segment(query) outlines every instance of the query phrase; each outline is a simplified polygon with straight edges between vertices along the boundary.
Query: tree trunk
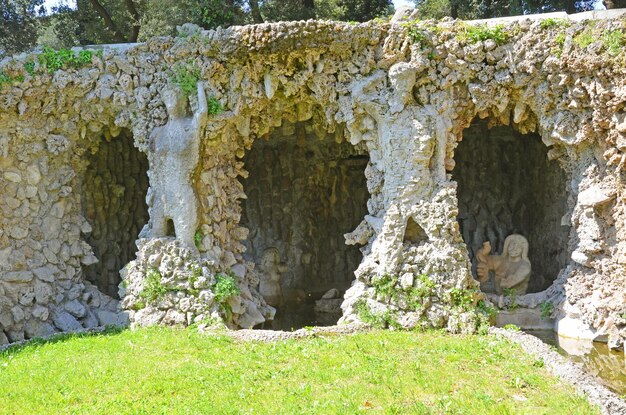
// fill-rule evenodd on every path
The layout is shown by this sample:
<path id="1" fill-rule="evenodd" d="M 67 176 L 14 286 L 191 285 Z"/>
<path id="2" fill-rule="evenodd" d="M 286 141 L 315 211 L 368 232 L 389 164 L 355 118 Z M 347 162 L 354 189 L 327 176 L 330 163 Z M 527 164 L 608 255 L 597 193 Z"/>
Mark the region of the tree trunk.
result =
<path id="1" fill-rule="evenodd" d="M 603 3 L 607 9 L 613 9 L 626 8 L 626 0 L 604 0 Z"/>
<path id="2" fill-rule="evenodd" d="M 94 9 L 103 20 L 106 26 L 113 34 L 115 41 L 122 43 L 127 43 L 127 40 L 119 30 L 113 21 L 107 10 L 96 0 L 89 0 L 91 4 Z"/>
<path id="3" fill-rule="evenodd" d="M 140 27 L 140 16 L 134 4 L 133 0 L 125 0 L 124 3 L 132 18 L 133 19 L 131 33 L 128 39 L 129 42 L 136 42 L 138 38 Z"/>
<path id="4" fill-rule="evenodd" d="M 315 18 L 315 7 L 314 0 L 303 0 L 303 5 L 306 10 L 305 15 L 309 18 Z"/>
<path id="5" fill-rule="evenodd" d="M 264 21 L 259 9 L 258 0 L 249 0 L 249 4 L 254 23 L 258 24 L 263 22 Z"/>

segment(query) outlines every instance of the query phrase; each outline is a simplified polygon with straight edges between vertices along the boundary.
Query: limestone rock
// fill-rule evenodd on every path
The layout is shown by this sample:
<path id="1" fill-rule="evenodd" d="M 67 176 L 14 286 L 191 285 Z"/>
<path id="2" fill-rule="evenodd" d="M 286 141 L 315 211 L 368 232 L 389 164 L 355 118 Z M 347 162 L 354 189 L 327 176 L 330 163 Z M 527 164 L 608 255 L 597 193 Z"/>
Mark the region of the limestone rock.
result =
<path id="1" fill-rule="evenodd" d="M 65 311 L 56 309 L 52 313 L 52 319 L 54 324 L 60 331 L 69 332 L 75 331 L 79 331 L 83 329 L 83 327 L 74 316 Z"/>
<path id="2" fill-rule="evenodd" d="M 126 312 L 115 312 L 104 310 L 97 310 L 96 313 L 100 326 L 112 326 L 125 327 L 129 325 L 129 318 Z"/>

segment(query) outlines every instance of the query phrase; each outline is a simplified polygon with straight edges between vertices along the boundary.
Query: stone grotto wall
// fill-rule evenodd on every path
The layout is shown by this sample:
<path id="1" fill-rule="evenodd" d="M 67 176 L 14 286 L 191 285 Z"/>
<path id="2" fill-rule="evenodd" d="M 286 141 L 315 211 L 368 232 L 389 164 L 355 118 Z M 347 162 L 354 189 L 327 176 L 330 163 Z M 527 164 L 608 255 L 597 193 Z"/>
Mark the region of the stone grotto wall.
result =
<path id="1" fill-rule="evenodd" d="M 241 224 L 250 229 L 244 259 L 261 265 L 263 254 L 270 248 L 277 248 L 287 269 L 282 273 L 280 283 L 285 306 L 307 303 L 309 321 L 303 320 L 298 326 L 311 325 L 315 320 L 312 314 L 314 300 L 319 300 L 328 290 L 337 289 L 342 296 L 354 279 L 354 273 L 363 256 L 357 247 L 346 245 L 343 235 L 355 229 L 367 212 L 368 195 L 364 173 L 368 161 L 367 152 L 359 150 L 343 139 L 343 133 L 325 134 L 318 138 L 313 133 L 311 123 L 284 123 L 269 134 L 268 139 L 257 140 L 243 159 L 250 176 L 242 182 L 247 198 L 242 202 L 243 212 Z M 277 316 L 284 316 L 283 307 L 279 306 Z"/>
<path id="2" fill-rule="evenodd" d="M 264 228 L 246 227 L 239 202 L 247 197 L 241 180 L 260 172 L 253 162 L 246 166 L 246 153 L 253 157 L 255 142 L 304 122 L 305 134 L 347 142 L 370 160 L 364 171 L 368 195 L 367 211 L 356 228 L 345 235 L 346 244 L 360 246 L 363 257 L 343 301 L 341 323 L 372 318 L 387 325 L 445 327 L 451 331 L 474 331 L 485 318 L 476 306 L 483 296 L 474 277 L 471 259 L 475 245 L 466 246 L 458 219 L 464 220 L 466 189 L 479 186 L 455 176 L 463 171 L 464 143 L 480 140 L 462 139 L 475 118 L 488 119 L 491 126 L 506 125 L 521 134 L 537 133 L 545 147 L 550 164 L 558 163 L 565 173 L 564 189 L 540 189 L 541 185 L 557 186 L 560 180 L 548 173 L 528 190 L 559 204 L 568 196 L 560 224 L 569 229 L 567 248 L 560 248 L 564 238 L 529 229 L 533 253 L 547 285 L 556 269 L 562 269 L 547 290 L 517 298 L 518 307 L 536 310 L 542 302 L 551 302 L 558 330 L 591 337 L 605 336 L 611 347 L 620 347 L 626 336 L 626 198 L 624 193 L 626 156 L 626 79 L 622 52 L 604 44 L 602 33 L 624 30 L 625 18 L 608 13 L 570 15 L 562 24 L 540 24 L 541 17 L 501 21 L 500 36 L 477 36 L 472 28 L 481 23 L 450 20 L 396 23 L 289 22 L 204 31 L 182 38 L 154 38 L 143 44 L 106 47 L 83 66 L 47 67 L 36 52 L 2 60 L 0 67 L 7 80 L 0 89 L 0 343 L 46 334 L 129 320 L 134 325 L 212 323 L 219 320 L 231 327 L 251 327 L 273 320 L 275 311 L 259 293 L 260 270 L 254 250 L 263 248 L 254 233 Z M 149 159 L 148 221 L 139 234 L 137 257 L 121 270 L 121 302 L 114 300 L 88 282 L 89 268 L 101 255 L 88 243 L 93 232 L 85 199 L 89 166 L 105 135 L 128 143 L 131 132 L 133 145 Z M 156 215 L 164 198 L 184 193 L 177 208 L 196 212 L 197 220 L 184 223 L 194 242 L 184 242 L 161 232 Z M 168 91 L 176 80 L 197 78 L 214 111 L 204 115 L 194 86 L 190 91 L 187 119 L 167 114 Z M 170 157 L 155 137 L 176 123 L 193 121 L 194 130 L 179 129 L 182 139 L 193 133 L 199 142 Z M 553 227 L 562 208 L 544 202 L 545 227 Z M 178 161 L 178 170 L 159 170 L 169 161 Z M 129 214 L 139 227 L 138 206 Z M 589 46 L 579 41 L 581 36 L 596 39 Z M 124 232 L 131 239 L 135 230 L 131 224 Z M 514 167 L 523 164 L 520 157 L 510 160 Z M 558 257 L 557 264 L 546 265 L 549 257 Z M 507 302 L 490 297 L 498 308 Z M 539 166 L 543 155 L 530 157 Z"/>
<path id="3" fill-rule="evenodd" d="M 119 271 L 129 262 L 135 258 L 136 247 L 135 242 L 141 229 L 148 221 L 147 207 L 145 202 L 148 185 L 147 169 L 148 163 L 146 156 L 133 146 L 132 135 L 125 129 L 118 138 L 107 140 L 103 138 L 95 154 L 88 155 L 88 164 L 82 183 L 82 202 L 83 215 L 91 227 L 91 231 L 85 235 L 85 240 L 92 248 L 98 262 L 83 268 L 86 280 L 97 286 L 102 292 L 114 298 L 118 298 L 118 286 L 121 281 Z"/>
<path id="4" fill-rule="evenodd" d="M 463 139 L 455 153 L 456 166 L 453 171 L 453 179 L 458 183 L 459 221 L 462 235 L 475 271 L 476 263 L 475 253 L 485 241 L 490 241 L 494 252 L 502 252 L 505 237 L 514 233 L 524 235 L 529 240 L 529 256 L 532 266 L 532 274 L 529 286 L 529 292 L 543 291 L 551 285 L 567 262 L 568 235 L 570 228 L 567 220 L 569 208 L 565 170 L 557 162 L 548 160 L 548 149 L 537 134 L 520 135 L 509 127 L 494 127 L 489 129 L 486 120 L 473 124 L 463 132 Z M 493 281 L 490 282 L 481 290 L 493 292 Z"/>

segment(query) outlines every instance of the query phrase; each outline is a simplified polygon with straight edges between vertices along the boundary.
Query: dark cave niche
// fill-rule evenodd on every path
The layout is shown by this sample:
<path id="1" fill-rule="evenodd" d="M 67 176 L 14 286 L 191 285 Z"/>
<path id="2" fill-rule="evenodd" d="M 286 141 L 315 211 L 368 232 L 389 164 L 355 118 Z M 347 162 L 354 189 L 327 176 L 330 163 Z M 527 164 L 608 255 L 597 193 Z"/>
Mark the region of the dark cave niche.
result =
<path id="1" fill-rule="evenodd" d="M 522 234 L 529 242 L 529 258 L 532 268 L 528 289 L 528 293 L 543 291 L 552 284 L 567 261 L 567 246 L 569 227 L 561 225 L 561 219 L 567 211 L 566 174 L 556 161 L 549 161 L 547 154 L 548 149 L 542 142 L 538 134 L 521 134 L 506 126 L 500 126 L 489 129 L 486 121 L 477 121 L 464 131 L 462 140 L 455 151 L 456 166 L 453 172 L 453 178 L 458 184 L 457 192 L 459 205 L 458 219 L 462 235 L 472 262 L 472 269 L 475 276 L 477 260 L 475 254 L 485 241 L 490 241 L 493 254 L 502 254 L 505 237 L 513 233 Z M 485 292 L 493 292 L 493 280 L 480 285 Z"/>
<path id="2" fill-rule="evenodd" d="M 140 231 L 148 219 L 148 211 L 145 199 L 148 187 L 148 161 L 146 155 L 133 146 L 133 137 L 129 131 L 123 130 L 119 136 L 109 141 L 103 137 L 96 153 L 89 156 L 89 163 L 85 173 L 82 189 L 82 200 L 83 214 L 93 229 L 84 238 L 92 248 L 99 262 L 82 268 L 86 279 L 97 286 L 101 291 L 114 298 L 119 298 L 118 287 L 121 280 L 119 272 L 126 264 L 134 259 L 137 249 L 135 242 Z"/>
<path id="3" fill-rule="evenodd" d="M 343 235 L 354 230 L 367 213 L 368 194 L 364 172 L 369 159 L 366 152 L 358 150 L 348 142 L 337 143 L 335 134 L 327 134 L 323 139 L 313 134 L 312 122 L 294 123 L 283 122 L 283 126 L 273 131 L 267 139 L 257 139 L 243 160 L 250 176 L 242 181 L 247 198 L 242 203 L 243 212 L 240 224 L 251 230 L 246 245 L 245 258 L 257 264 L 257 268 L 261 274 L 263 257 L 280 257 L 281 276 L 279 281 L 282 297 L 275 306 L 277 310 L 275 321 L 263 324 L 264 329 L 290 330 L 308 326 L 334 325 L 341 315 L 340 306 L 343 295 L 354 279 L 354 272 L 363 258 L 358 247 L 346 245 Z M 331 289 L 337 289 L 333 298 L 321 299 Z"/>

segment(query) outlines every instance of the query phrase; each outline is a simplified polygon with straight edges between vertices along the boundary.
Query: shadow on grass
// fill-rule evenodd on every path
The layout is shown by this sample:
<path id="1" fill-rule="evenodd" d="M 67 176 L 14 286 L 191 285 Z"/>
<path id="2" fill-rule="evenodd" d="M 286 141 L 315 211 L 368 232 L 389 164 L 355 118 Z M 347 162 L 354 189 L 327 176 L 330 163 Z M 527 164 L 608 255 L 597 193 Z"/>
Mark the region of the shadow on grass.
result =
<path id="1" fill-rule="evenodd" d="M 126 330 L 126 327 L 114 326 L 107 326 L 78 332 L 65 332 L 57 333 L 47 337 L 41 338 L 34 338 L 4 346 L 0 346 L 0 358 L 6 357 L 10 355 L 15 355 L 27 349 L 36 348 L 44 345 L 57 343 L 79 338 L 116 335 Z"/>

